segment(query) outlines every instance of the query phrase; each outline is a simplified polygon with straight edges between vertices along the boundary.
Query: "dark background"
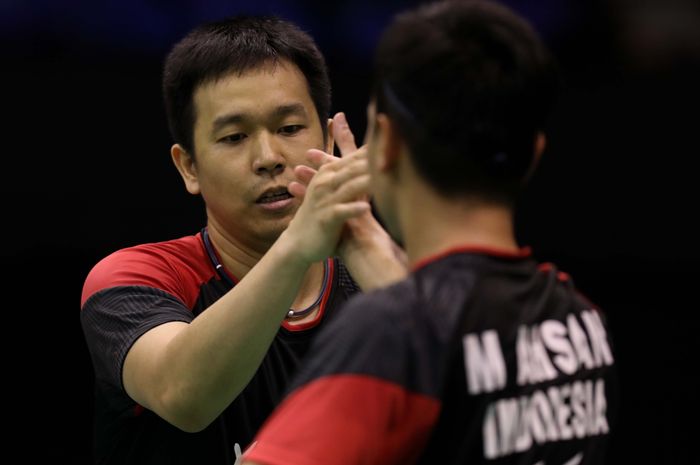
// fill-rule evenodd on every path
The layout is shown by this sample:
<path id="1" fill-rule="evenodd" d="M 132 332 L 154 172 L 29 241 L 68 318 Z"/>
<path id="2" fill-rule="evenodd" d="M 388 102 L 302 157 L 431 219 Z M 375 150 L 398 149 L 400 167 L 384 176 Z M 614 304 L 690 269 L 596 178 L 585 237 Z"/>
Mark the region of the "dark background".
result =
<path id="1" fill-rule="evenodd" d="M 205 223 L 200 199 L 188 195 L 169 157 L 170 137 L 167 131 L 160 93 L 160 67 L 169 47 L 197 23 L 238 12 L 275 13 L 297 22 L 316 38 L 327 58 L 334 88 L 333 111 L 345 110 L 359 141 L 363 137 L 371 53 L 382 27 L 394 12 L 417 1 L 212 1 L 0 1 L 0 37 L 2 93 L 2 249 L 6 359 L 3 381 L 11 444 L 27 463 L 90 464 L 92 397 L 92 371 L 79 324 L 81 283 L 94 262 L 118 248 L 195 233 Z M 610 463 L 691 463 L 691 441 L 697 432 L 698 379 L 695 322 L 698 248 L 696 160 L 700 154 L 700 5 L 692 0 L 512 0 L 505 2 L 531 20 L 558 57 L 565 86 L 550 125 L 548 150 L 518 213 L 520 241 L 532 247 L 538 260 L 554 262 L 571 274 L 582 291 L 607 310 L 615 339 L 622 392 L 621 416 Z"/>

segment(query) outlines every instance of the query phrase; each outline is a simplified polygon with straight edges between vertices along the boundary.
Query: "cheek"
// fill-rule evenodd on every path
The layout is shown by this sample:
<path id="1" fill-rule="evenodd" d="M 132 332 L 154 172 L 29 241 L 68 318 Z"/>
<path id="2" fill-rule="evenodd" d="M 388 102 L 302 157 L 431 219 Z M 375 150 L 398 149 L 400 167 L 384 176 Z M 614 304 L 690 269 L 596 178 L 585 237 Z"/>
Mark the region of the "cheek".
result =
<path id="1" fill-rule="evenodd" d="M 199 178 L 203 196 L 207 199 L 216 196 L 220 196 L 224 199 L 239 198 L 243 196 L 248 185 L 243 168 L 233 163 L 227 163 L 214 166 L 208 166 L 204 169 L 200 170 Z"/>
<path id="2" fill-rule="evenodd" d="M 372 199 L 372 203 L 373 209 L 379 220 L 390 234 L 394 234 L 393 222 L 393 212 L 390 201 L 387 197 L 385 192 L 380 189 L 378 189 L 375 193 Z"/>
<path id="3" fill-rule="evenodd" d="M 378 185 L 382 182 L 383 175 L 379 169 L 379 163 L 378 156 L 376 152 L 376 144 L 369 144 L 368 147 L 368 170 L 370 177 L 370 184 L 373 191 L 378 187 L 374 187 Z"/>
<path id="4" fill-rule="evenodd" d="M 306 138 L 300 138 L 286 145 L 286 156 L 287 160 L 292 167 L 303 165 L 311 167 L 315 170 L 318 170 L 324 163 L 324 159 L 322 158 L 318 160 L 308 158 L 307 153 L 309 149 L 317 149 L 327 153 L 328 147 L 324 146 L 322 137 L 310 137 Z M 332 154 L 332 146 L 330 149 Z"/>
<path id="5" fill-rule="evenodd" d="M 381 181 L 380 179 L 381 175 L 370 165 L 369 173 L 370 175 L 370 195 L 374 196 L 381 195 L 380 189 L 381 187 Z"/>
<path id="6" fill-rule="evenodd" d="M 382 215 L 386 214 L 389 208 L 390 198 L 390 192 L 387 185 L 385 177 L 379 173 L 373 172 L 370 178 L 370 194 L 376 207 Z"/>

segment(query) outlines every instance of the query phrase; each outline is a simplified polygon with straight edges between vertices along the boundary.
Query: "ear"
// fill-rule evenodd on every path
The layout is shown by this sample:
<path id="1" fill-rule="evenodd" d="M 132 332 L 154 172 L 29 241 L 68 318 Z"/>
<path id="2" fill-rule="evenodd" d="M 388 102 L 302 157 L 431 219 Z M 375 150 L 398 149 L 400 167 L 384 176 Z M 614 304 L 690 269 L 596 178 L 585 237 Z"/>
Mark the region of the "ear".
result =
<path id="1" fill-rule="evenodd" d="M 398 164 L 402 151 L 403 141 L 394 122 L 385 113 L 380 113 L 376 115 L 376 136 L 378 139 L 378 149 L 377 153 L 378 165 L 378 169 L 383 172 L 393 171 Z"/>
<path id="2" fill-rule="evenodd" d="M 334 148 L 333 125 L 333 119 L 328 117 L 327 124 L 327 138 L 326 143 L 325 152 L 330 154 L 334 154 Z"/>
<path id="3" fill-rule="evenodd" d="M 179 144 L 176 144 L 171 147 L 171 158 L 183 179 L 186 188 L 189 193 L 196 195 L 201 193 L 200 185 L 199 185 L 196 162 L 192 156 Z"/>
<path id="4" fill-rule="evenodd" d="M 543 153 L 546 147 L 546 135 L 542 132 L 538 132 L 535 137 L 533 147 L 533 155 L 532 160 L 527 172 L 523 178 L 523 182 L 528 181 L 536 169 L 541 159 Z"/>

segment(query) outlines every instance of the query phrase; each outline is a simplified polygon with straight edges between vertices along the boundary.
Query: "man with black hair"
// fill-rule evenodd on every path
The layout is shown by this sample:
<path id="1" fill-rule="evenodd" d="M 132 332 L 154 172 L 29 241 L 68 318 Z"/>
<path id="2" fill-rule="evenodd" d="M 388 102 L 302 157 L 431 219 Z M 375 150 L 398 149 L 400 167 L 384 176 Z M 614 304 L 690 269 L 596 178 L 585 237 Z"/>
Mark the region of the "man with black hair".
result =
<path id="1" fill-rule="evenodd" d="M 399 14 L 381 37 L 376 54 L 374 85 L 368 112 L 367 146 L 354 152 L 346 145 L 347 159 L 368 159 L 372 200 L 390 233 L 404 244 L 412 271 L 408 278 L 386 288 L 352 298 L 335 321 L 320 332 L 282 404 L 276 409 L 243 456 L 245 465 L 412 464 L 595 464 L 604 462 L 618 404 L 613 347 L 603 311 L 579 293 L 569 276 L 551 264 L 539 264 L 516 240 L 513 215 L 516 200 L 545 147 L 544 125 L 557 88 L 551 57 L 531 26 L 507 7 L 488 1 L 442 1 Z M 328 177 L 325 168 L 299 170 L 309 195 Z M 313 160 L 332 158 L 315 152 Z"/>
<path id="2" fill-rule="evenodd" d="M 360 288 L 369 289 L 406 275 L 399 250 L 375 220 L 366 201 L 358 199 L 368 183 L 361 160 L 339 160 L 324 170 L 343 170 L 331 182 L 306 195 L 302 211 L 294 171 L 305 162 L 308 149 L 332 150 L 334 133 L 344 137 L 348 127 L 342 112 L 329 121 L 330 87 L 325 61 L 311 37 L 291 23 L 272 17 L 236 17 L 198 27 L 175 45 L 165 61 L 163 88 L 167 114 L 174 141 L 170 154 L 189 192 L 204 198 L 208 225 L 195 235 L 118 250 L 99 262 L 85 279 L 81 304 L 82 325 L 95 370 L 95 457 L 98 464 L 232 464 L 280 399 L 318 329 L 337 316 L 338 307 Z"/>

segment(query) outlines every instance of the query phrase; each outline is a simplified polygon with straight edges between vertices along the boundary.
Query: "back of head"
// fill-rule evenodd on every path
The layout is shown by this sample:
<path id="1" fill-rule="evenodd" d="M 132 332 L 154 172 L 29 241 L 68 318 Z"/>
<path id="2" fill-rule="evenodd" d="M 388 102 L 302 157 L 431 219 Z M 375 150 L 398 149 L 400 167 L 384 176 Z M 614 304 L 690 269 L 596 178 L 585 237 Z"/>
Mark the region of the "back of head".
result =
<path id="1" fill-rule="evenodd" d="M 305 77 L 324 132 L 326 137 L 326 119 L 330 111 L 330 82 L 326 65 L 321 53 L 311 36 L 292 23 L 275 17 L 238 16 L 202 25 L 193 30 L 173 47 L 165 61 L 162 86 L 167 117 L 172 137 L 190 153 L 194 154 L 193 131 L 196 114 L 193 104 L 193 94 L 200 85 L 211 82 L 235 72 L 239 75 L 262 66 L 286 60 L 296 65 Z"/>
<path id="2" fill-rule="evenodd" d="M 387 113 L 397 125 L 410 150 L 413 163 L 425 180 L 443 195 L 466 197 L 488 202 L 512 205 L 532 162 L 536 135 L 543 127 L 553 100 L 556 80 L 550 55 L 532 27 L 523 19 L 503 5 L 484 0 L 448 0 L 419 7 L 397 16 L 383 34 L 376 52 L 373 94 L 377 104 L 377 111 Z"/>

